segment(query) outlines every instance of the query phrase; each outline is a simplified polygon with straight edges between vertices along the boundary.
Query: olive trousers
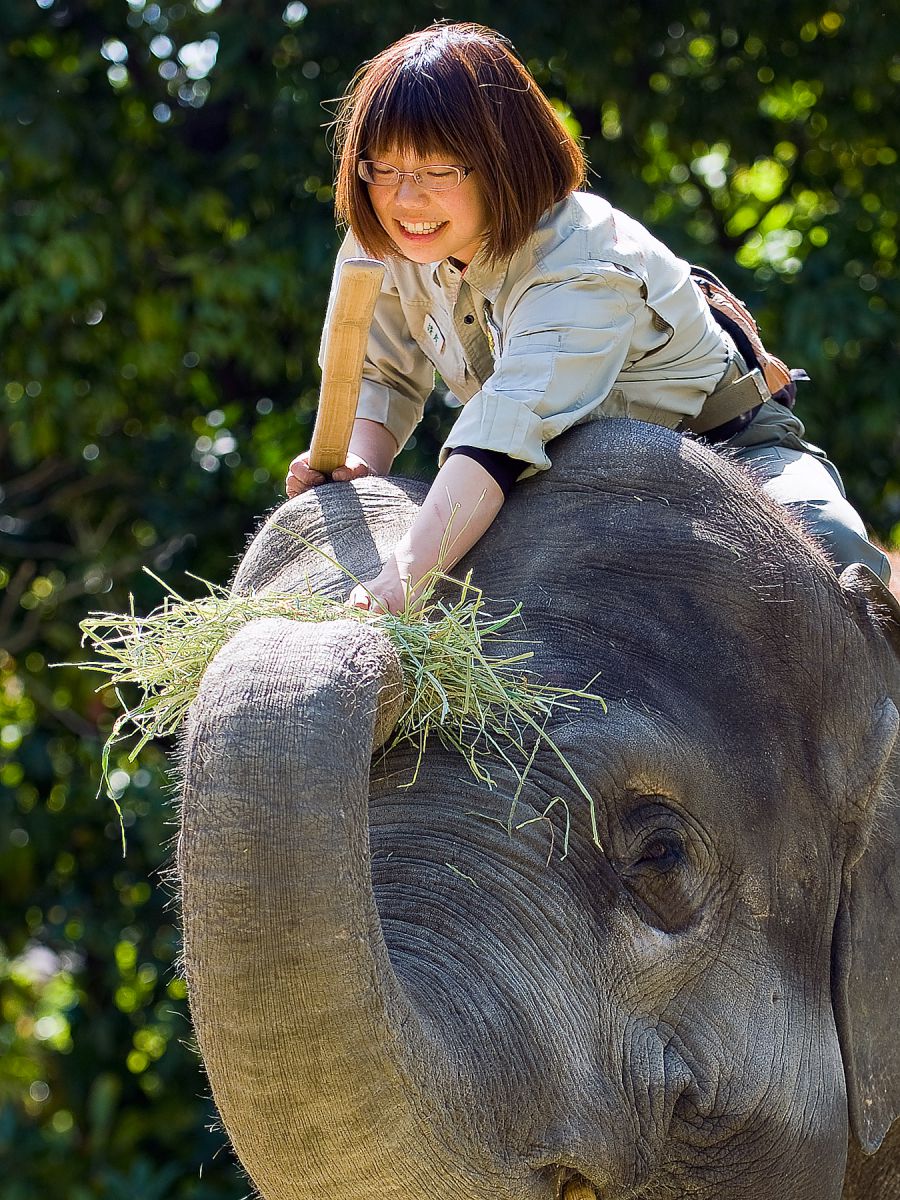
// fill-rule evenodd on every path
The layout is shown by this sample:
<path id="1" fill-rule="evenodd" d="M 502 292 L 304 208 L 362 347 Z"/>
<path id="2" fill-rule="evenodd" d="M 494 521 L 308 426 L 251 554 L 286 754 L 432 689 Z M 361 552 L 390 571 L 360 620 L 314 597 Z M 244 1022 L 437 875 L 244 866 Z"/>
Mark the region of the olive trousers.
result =
<path id="1" fill-rule="evenodd" d="M 775 401 L 768 400 L 748 427 L 716 448 L 728 447 L 739 461 L 748 464 L 764 491 L 774 500 L 796 513 L 807 531 L 812 534 L 835 561 L 838 572 L 855 562 L 869 566 L 887 585 L 892 571 L 886 556 L 868 540 L 862 520 L 848 500 L 838 471 L 821 449 L 804 440 L 805 427 L 791 410 Z"/>

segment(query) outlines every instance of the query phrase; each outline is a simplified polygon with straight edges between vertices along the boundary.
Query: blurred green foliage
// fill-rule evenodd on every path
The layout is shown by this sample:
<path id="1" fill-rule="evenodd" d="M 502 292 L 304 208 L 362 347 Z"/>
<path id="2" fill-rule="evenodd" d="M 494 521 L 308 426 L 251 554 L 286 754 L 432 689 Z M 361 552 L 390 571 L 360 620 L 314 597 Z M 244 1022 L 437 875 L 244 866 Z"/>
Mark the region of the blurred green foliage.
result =
<path id="1" fill-rule="evenodd" d="M 114 764 L 113 780 L 129 832 L 124 861 L 112 804 L 96 797 L 100 746 L 112 723 L 115 698 L 93 693 L 94 677 L 49 665 L 79 657 L 78 620 L 90 609 L 151 608 L 161 593 L 139 568 L 147 564 L 181 588 L 183 570 L 224 582 L 260 515 L 277 502 L 287 461 L 308 443 L 317 390 L 316 349 L 334 250 L 328 115 L 356 66 L 394 38 L 437 17 L 484 20 L 511 35 L 569 126 L 584 135 L 598 191 L 648 223 L 678 251 L 720 272 L 754 308 L 774 349 L 814 376 L 799 400 L 810 432 L 840 464 L 852 496 L 881 537 L 900 545 L 900 449 L 891 338 L 898 308 L 895 64 L 888 11 L 875 4 L 803 0 L 791 6 L 737 0 L 721 9 L 630 0 L 592 10 L 579 3 L 329 0 L 272 4 L 259 0 L 9 0 L 0 15 L 0 960 L 0 1155 L 16 1167 L 0 1176 L 0 1199 L 237 1200 L 249 1190 L 213 1122 L 177 971 L 178 923 L 164 879 L 174 834 L 162 748 Z M 400 460 L 400 471 L 428 476 L 451 414 L 436 406 Z"/>

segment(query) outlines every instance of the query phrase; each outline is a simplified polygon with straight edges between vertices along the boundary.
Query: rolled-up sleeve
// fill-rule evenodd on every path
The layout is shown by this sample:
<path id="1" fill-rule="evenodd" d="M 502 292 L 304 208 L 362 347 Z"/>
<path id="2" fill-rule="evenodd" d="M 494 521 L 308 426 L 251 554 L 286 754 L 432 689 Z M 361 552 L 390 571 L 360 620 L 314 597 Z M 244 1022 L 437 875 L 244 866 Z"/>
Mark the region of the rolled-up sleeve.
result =
<path id="1" fill-rule="evenodd" d="M 388 270 L 376 305 L 364 362 L 357 416 L 382 423 L 389 431 L 401 449 L 421 420 L 425 403 L 434 386 L 434 368 L 411 336 L 397 289 Z M 362 256 L 352 234 L 347 234 L 338 256 L 319 356 L 320 367 L 323 361 L 324 347 L 330 325 L 340 264 L 347 259 Z"/>
<path id="2" fill-rule="evenodd" d="M 627 361 L 635 322 L 632 306 L 641 302 L 639 284 L 607 265 L 587 263 L 570 274 L 535 282 L 526 288 L 503 315 L 495 371 L 482 389 L 465 404 L 441 452 L 441 463 L 454 447 L 466 445 L 502 452 L 523 462 L 521 478 L 551 467 L 545 444 L 589 415 L 602 404 Z"/>

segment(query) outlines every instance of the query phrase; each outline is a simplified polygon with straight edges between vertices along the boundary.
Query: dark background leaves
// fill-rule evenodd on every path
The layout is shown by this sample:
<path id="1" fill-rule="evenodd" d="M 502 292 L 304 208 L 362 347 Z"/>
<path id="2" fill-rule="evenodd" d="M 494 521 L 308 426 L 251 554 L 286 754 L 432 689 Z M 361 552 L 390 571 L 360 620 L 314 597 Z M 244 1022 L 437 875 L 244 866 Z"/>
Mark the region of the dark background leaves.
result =
<path id="1" fill-rule="evenodd" d="M 892 334 L 898 308 L 895 90 L 900 68 L 889 56 L 894 17 L 881 4 L 746 2 L 712 7 L 623 0 L 615 5 L 357 0 L 150 3 L 140 0 L 8 0 L 0 14 L 0 1043 L 0 1155 L 15 1166 L 0 1179 L 1 1198 L 239 1200 L 248 1190 L 212 1122 L 178 975 L 176 917 L 159 873 L 171 855 L 171 807 L 161 747 L 132 764 L 121 754 L 113 773 L 129 832 L 124 861 L 112 804 L 96 797 L 100 746 L 113 720 L 114 698 L 93 695 L 94 678 L 48 664 L 79 657 L 78 621 L 91 609 L 150 608 L 161 597 L 144 564 L 186 591 L 199 588 L 184 572 L 224 582 L 260 515 L 276 502 L 287 461 L 308 443 L 317 392 L 316 348 L 334 250 L 328 112 L 358 64 L 396 37 L 437 17 L 483 20 L 510 35 L 567 122 L 585 136 L 596 188 L 650 225 L 680 253 L 721 273 L 754 308 L 774 349 L 813 375 L 800 400 L 811 438 L 829 448 L 866 519 L 882 539 L 900 545 L 900 477 Z M 451 414 L 437 404 L 398 467 L 427 478 Z"/>

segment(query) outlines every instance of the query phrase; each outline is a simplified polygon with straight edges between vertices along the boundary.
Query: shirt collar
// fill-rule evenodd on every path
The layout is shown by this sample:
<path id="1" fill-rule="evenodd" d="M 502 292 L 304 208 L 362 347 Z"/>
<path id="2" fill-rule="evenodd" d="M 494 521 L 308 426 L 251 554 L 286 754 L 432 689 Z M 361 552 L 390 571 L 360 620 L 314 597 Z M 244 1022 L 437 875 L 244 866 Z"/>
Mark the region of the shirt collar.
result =
<path id="1" fill-rule="evenodd" d="M 470 262 L 464 275 L 446 259 L 433 265 L 432 277 L 437 286 L 444 287 L 455 284 L 458 286 L 462 279 L 492 304 L 496 301 L 505 279 L 509 263 L 490 266 L 480 251 Z"/>

